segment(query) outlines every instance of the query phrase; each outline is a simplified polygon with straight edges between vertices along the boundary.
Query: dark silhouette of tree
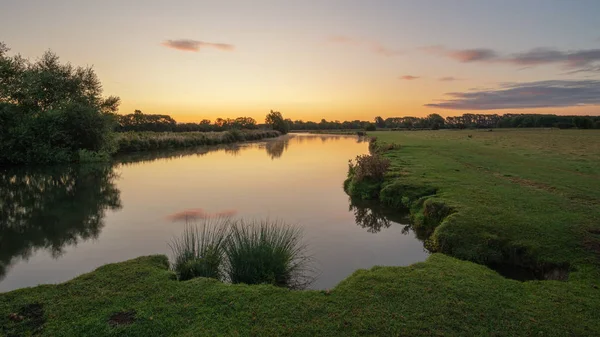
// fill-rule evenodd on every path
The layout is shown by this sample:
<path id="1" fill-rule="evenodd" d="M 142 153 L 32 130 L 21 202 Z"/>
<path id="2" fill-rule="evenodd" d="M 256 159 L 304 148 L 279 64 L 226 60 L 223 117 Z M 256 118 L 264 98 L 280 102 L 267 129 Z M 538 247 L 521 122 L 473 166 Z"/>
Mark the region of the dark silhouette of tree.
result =
<path id="1" fill-rule="evenodd" d="M 39 249 L 46 249 L 55 257 L 61 256 L 65 246 L 98 237 L 103 225 L 104 212 L 108 209 L 117 209 L 121 208 L 120 193 L 114 183 L 116 176 L 110 165 L 90 165 L 78 166 L 4 170 L 0 172 L 0 280 L 5 276 L 10 265 L 20 258 L 27 259 Z"/>
<path id="2" fill-rule="evenodd" d="M 68 63 L 62 65 L 57 55 L 49 51 L 33 62 L 18 55 L 11 57 L 7 54 L 9 50 L 4 44 L 0 44 L 0 124 L 2 128 L 0 135 L 0 164 L 42 163 L 74 161 L 79 160 L 82 150 L 98 153 L 109 153 L 114 150 L 113 133 L 116 112 L 119 104 L 119 97 L 102 97 L 102 85 L 91 67 L 75 67 Z"/>
<path id="3" fill-rule="evenodd" d="M 283 134 L 287 134 L 289 131 L 289 125 L 284 119 L 281 113 L 276 111 L 271 110 L 269 114 L 268 113 L 265 119 L 265 123 L 269 126 L 274 130 L 280 131 Z"/>
<path id="4" fill-rule="evenodd" d="M 382 117 L 378 116 L 374 118 L 375 125 L 379 128 L 385 128 L 386 126 L 385 120 Z"/>

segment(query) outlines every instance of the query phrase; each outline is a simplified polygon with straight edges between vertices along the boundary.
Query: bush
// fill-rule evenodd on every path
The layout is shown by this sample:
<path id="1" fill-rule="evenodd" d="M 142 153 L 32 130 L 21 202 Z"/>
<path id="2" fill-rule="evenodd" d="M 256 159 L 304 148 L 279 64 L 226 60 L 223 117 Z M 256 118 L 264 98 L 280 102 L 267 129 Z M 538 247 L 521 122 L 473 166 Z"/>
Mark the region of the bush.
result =
<path id="1" fill-rule="evenodd" d="M 377 129 L 375 124 L 369 124 L 369 125 L 365 127 L 365 131 L 376 131 Z"/>
<path id="2" fill-rule="evenodd" d="M 354 164 L 351 160 L 349 163 L 349 171 L 352 175 L 352 177 L 355 182 L 359 182 L 369 178 L 375 181 L 382 181 L 390 165 L 390 160 L 378 154 L 373 154 L 371 155 L 361 155 L 357 156 Z"/>
<path id="3" fill-rule="evenodd" d="M 296 289 L 303 288 L 312 281 L 308 274 L 308 265 L 309 259 L 305 253 L 305 246 L 301 243 L 302 233 L 299 228 L 276 222 L 265 221 L 246 223 L 242 221 L 233 224 L 226 247 L 227 265 L 227 276 L 232 283 L 258 284 L 269 284 Z"/>

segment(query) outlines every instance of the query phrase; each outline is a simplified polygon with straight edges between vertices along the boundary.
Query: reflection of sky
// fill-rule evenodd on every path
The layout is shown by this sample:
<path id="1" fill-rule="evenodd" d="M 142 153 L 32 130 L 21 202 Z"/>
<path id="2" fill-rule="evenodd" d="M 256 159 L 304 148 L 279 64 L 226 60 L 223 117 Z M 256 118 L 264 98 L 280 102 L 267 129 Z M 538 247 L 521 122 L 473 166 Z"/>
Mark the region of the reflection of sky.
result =
<path id="1" fill-rule="evenodd" d="M 97 240 L 80 243 L 77 247 L 65 247 L 65 254 L 55 261 L 44 252 L 35 253 L 28 263 L 15 263 L 0 286 L 0 291 L 47 282 L 64 281 L 106 263 L 121 261 L 143 255 L 169 253 L 168 242 L 183 231 L 184 223 L 167 220 L 168 215 L 200 209 L 208 215 L 235 209 L 238 217 L 279 219 L 302 227 L 312 255 L 318 263 L 321 274 L 314 288 L 330 288 L 359 268 L 368 268 L 375 265 L 405 265 L 426 259 L 422 244 L 411 235 L 402 235 L 402 225 L 394 224 L 377 234 L 369 233 L 366 229 L 356 225 L 353 212 L 349 211 L 349 201 L 341 186 L 347 172 L 347 160 L 368 152 L 368 143 L 357 143 L 356 137 L 298 135 L 290 139 L 286 151 L 279 157 L 272 160 L 263 143 L 243 144 L 235 157 L 222 150 L 199 156 L 187 156 L 122 165 L 117 168 L 120 177 L 116 183 L 121 192 L 122 210 L 107 213 L 104 227 Z"/>

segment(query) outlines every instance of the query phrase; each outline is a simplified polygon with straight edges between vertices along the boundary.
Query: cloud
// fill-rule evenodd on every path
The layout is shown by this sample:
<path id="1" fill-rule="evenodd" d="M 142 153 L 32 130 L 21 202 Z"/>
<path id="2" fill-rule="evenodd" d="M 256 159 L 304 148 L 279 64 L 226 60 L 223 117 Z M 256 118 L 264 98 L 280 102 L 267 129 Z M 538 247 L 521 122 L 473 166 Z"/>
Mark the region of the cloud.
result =
<path id="1" fill-rule="evenodd" d="M 180 39 L 178 40 L 167 40 L 161 43 L 163 46 L 174 49 L 182 51 L 198 52 L 202 49 L 207 48 L 211 48 L 220 50 L 225 51 L 232 51 L 236 48 L 231 44 L 219 43 L 213 43 L 200 41 L 196 40 Z"/>
<path id="2" fill-rule="evenodd" d="M 399 79 L 404 80 L 415 80 L 420 78 L 419 76 L 405 75 L 401 76 L 400 75 Z"/>
<path id="3" fill-rule="evenodd" d="M 424 106 L 435 108 L 461 110 L 479 110 L 514 109 L 553 107 L 563 107 L 589 105 L 600 105 L 600 80 L 553 80 L 522 83 L 505 83 L 494 89 L 486 89 L 464 92 L 453 92 L 445 94 L 450 97 L 435 103 L 427 104 Z"/>
<path id="4" fill-rule="evenodd" d="M 462 79 L 460 79 L 455 77 L 449 76 L 447 77 L 442 77 L 438 79 L 440 81 L 445 82 L 458 81 Z"/>
<path id="5" fill-rule="evenodd" d="M 469 62 L 484 61 L 491 60 L 497 57 L 497 53 L 490 49 L 480 48 L 472 49 L 454 50 L 446 48 L 442 46 L 432 46 L 428 47 L 420 48 L 424 51 L 432 54 L 448 57 L 453 59 L 464 63 Z"/>
<path id="6" fill-rule="evenodd" d="M 600 49 L 589 49 L 569 51 L 563 51 L 551 48 L 534 48 L 528 51 L 506 55 L 502 55 L 498 52 L 494 50 L 485 48 L 465 49 L 450 49 L 443 46 L 431 46 L 420 49 L 431 54 L 443 56 L 464 63 L 478 62 L 491 63 L 500 63 L 518 66 L 524 69 L 535 66 L 554 64 L 559 65 L 567 69 L 575 69 L 579 68 L 584 71 L 589 68 L 593 69 L 591 66 L 600 61 Z"/>
<path id="7" fill-rule="evenodd" d="M 363 48 L 368 50 L 376 54 L 384 56 L 395 56 L 399 55 L 403 53 L 402 51 L 385 46 L 376 41 L 356 38 L 349 37 L 347 36 L 340 35 L 336 36 L 332 36 L 326 40 L 330 43 L 337 44 L 341 44 L 350 46 Z"/>

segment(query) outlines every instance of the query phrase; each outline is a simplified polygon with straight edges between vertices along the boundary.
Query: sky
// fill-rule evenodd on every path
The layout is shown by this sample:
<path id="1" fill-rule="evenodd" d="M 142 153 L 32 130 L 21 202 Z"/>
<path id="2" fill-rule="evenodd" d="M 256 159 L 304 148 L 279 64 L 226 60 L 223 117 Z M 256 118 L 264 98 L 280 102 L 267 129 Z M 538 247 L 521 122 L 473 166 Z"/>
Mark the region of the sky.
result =
<path id="1" fill-rule="evenodd" d="M 278 0 L 178 0 L 167 1 L 151 0 L 0 0 L 0 39 L 15 52 L 34 60 L 49 48 L 71 64 L 93 67 L 103 83 L 105 94 L 121 97 L 120 113 L 126 114 L 138 109 L 146 113 L 169 114 L 179 121 L 249 116 L 261 121 L 269 110 L 279 110 L 286 118 L 309 120 L 371 120 L 375 117 L 422 116 L 433 113 L 450 116 L 466 113 L 517 113 L 600 114 L 600 1 L 594 0 L 317 0 L 296 1 Z"/>

